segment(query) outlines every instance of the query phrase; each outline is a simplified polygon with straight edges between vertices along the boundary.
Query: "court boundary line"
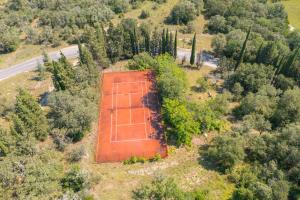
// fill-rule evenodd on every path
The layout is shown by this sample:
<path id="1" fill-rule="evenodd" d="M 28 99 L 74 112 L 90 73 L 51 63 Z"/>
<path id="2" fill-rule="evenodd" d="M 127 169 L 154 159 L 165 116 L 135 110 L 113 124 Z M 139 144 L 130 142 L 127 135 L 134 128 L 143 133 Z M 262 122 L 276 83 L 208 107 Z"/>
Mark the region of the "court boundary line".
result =
<path id="1" fill-rule="evenodd" d="M 112 112 L 111 119 L 111 132 L 110 143 L 114 143 L 116 142 L 121 143 L 122 141 L 126 142 L 135 141 L 144 141 L 148 140 L 150 141 L 154 139 L 149 139 L 148 134 L 151 134 L 151 121 L 150 112 L 148 109 L 148 113 L 150 128 L 149 133 L 147 133 L 147 121 L 145 118 L 145 103 L 141 103 L 143 104 L 143 110 L 144 122 L 142 123 L 138 123 L 132 124 L 131 114 L 132 110 L 131 101 L 131 95 L 133 94 L 137 94 L 142 93 L 141 99 L 142 97 L 143 99 L 144 95 L 143 90 L 145 86 L 148 93 L 147 88 L 147 81 L 134 81 L 136 82 L 130 81 L 126 81 L 128 82 L 113 82 L 112 87 L 112 110 L 116 112 L 115 121 L 115 130 L 114 132 L 113 130 L 113 118 L 113 114 Z M 145 138 L 129 140 L 118 140 L 118 127 L 125 126 L 133 126 L 140 125 L 143 124 L 145 128 L 144 135 L 145 133 Z M 118 114 L 118 95 L 128 95 L 129 97 L 129 107 L 125 109 L 129 109 L 130 117 L 130 124 L 118 124 L 118 118 L 117 120 Z M 143 92 L 137 92 L 119 93 L 119 84 L 125 84 L 133 84 L 137 83 L 140 89 L 141 87 L 142 91 Z M 148 99 L 147 95 L 146 97 L 147 101 L 147 106 L 149 106 Z M 113 139 L 113 131 L 115 136 L 115 139 Z M 115 86 L 115 84 L 117 89 L 114 93 Z M 116 106 L 113 105 L 116 104 Z M 114 100 L 115 97 L 115 102 Z"/>

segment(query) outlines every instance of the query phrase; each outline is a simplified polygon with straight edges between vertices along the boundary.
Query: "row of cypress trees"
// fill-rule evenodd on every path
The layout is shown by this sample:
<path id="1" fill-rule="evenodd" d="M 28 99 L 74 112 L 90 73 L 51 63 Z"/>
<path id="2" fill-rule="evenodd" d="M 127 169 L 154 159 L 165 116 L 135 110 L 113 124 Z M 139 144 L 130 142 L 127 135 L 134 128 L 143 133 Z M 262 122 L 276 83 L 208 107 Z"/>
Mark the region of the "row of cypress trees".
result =
<path id="1" fill-rule="evenodd" d="M 156 51 L 152 51 L 151 48 L 151 43 L 155 43 L 156 42 L 152 40 L 157 40 L 153 33 L 153 35 L 152 39 L 149 33 L 144 34 L 144 49 L 140 48 L 139 39 L 136 32 L 135 28 L 130 34 L 131 47 L 133 56 L 134 55 L 138 54 L 142 51 L 145 51 L 154 56 L 167 53 L 171 55 L 175 58 L 177 57 L 177 43 L 178 45 L 177 37 L 178 35 L 176 30 L 175 35 L 167 29 L 163 29 L 162 33 L 161 33 L 159 41 L 157 42 L 159 45 L 158 49 Z"/>

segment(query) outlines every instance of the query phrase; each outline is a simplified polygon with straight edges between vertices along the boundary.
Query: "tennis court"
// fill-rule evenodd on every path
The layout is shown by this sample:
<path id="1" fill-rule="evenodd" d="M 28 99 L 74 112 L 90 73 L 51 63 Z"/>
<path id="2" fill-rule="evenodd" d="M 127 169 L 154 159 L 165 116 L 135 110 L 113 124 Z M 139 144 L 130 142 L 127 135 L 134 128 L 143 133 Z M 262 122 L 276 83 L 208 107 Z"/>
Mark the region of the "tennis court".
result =
<path id="1" fill-rule="evenodd" d="M 164 142 L 163 133 L 161 125 L 161 118 L 159 114 L 160 107 L 153 74 L 151 71 L 132 71 L 128 72 L 104 73 L 102 81 L 102 95 L 100 112 L 96 153 L 96 162 L 111 162 L 122 161 L 134 156 L 141 156 L 147 158 L 154 157 L 158 152 L 163 157 L 167 156 L 167 148 Z"/>

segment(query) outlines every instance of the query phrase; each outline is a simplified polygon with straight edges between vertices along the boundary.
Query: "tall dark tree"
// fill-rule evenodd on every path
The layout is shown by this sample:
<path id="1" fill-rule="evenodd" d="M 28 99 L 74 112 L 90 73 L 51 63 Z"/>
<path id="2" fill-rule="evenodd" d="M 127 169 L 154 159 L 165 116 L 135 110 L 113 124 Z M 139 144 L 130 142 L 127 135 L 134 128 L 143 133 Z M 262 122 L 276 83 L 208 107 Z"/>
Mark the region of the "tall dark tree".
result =
<path id="1" fill-rule="evenodd" d="M 15 122 L 12 129 L 13 129 L 14 133 L 25 136 L 26 133 L 28 135 L 25 137 L 34 137 L 39 140 L 45 140 L 48 135 L 48 131 L 49 129 L 47 120 L 40 106 L 34 98 L 26 90 L 20 89 L 16 100 L 15 109 L 14 122 Z M 19 128 L 22 127 L 21 129 Z"/>
<path id="2" fill-rule="evenodd" d="M 83 70 L 87 71 L 88 75 L 88 80 L 89 84 L 97 83 L 99 70 L 98 69 L 96 64 L 93 59 L 92 55 L 89 50 L 81 45 L 79 45 L 80 53 L 79 57 L 80 59 L 80 66 L 83 67 Z"/>
<path id="3" fill-rule="evenodd" d="M 161 42 L 162 40 L 161 45 L 161 53 L 164 54 L 165 54 L 166 50 L 166 36 L 165 29 L 163 29 L 162 35 L 162 39 Z"/>
<path id="4" fill-rule="evenodd" d="M 145 51 L 149 53 L 150 53 L 150 37 L 149 33 L 146 33 L 144 37 L 145 37 Z"/>
<path id="5" fill-rule="evenodd" d="M 124 53 L 123 51 L 124 35 L 123 36 L 124 32 L 122 26 L 120 26 L 114 27 L 112 23 L 110 23 L 109 28 L 107 32 L 107 40 L 106 47 L 108 56 L 111 62 L 114 63 L 118 61 Z"/>
<path id="6" fill-rule="evenodd" d="M 169 54 L 171 55 L 175 54 L 173 52 L 173 35 L 170 31 L 168 46 L 169 49 L 168 50 Z"/>
<path id="7" fill-rule="evenodd" d="M 152 34 L 150 45 L 151 53 L 152 56 L 155 56 L 161 53 L 161 37 L 157 29 L 156 27 Z"/>
<path id="8" fill-rule="evenodd" d="M 195 32 L 192 44 L 192 48 L 190 60 L 190 64 L 193 65 L 194 65 L 195 61 L 196 47 L 196 34 Z"/>
<path id="9" fill-rule="evenodd" d="M 135 40 L 134 33 L 132 32 L 130 32 L 130 41 L 131 45 L 132 55 L 136 55 L 136 51 Z"/>
<path id="10" fill-rule="evenodd" d="M 178 38 L 177 40 L 178 35 L 177 34 L 177 30 L 176 30 L 174 42 L 174 49 L 173 47 L 174 51 L 174 54 L 173 55 L 176 60 L 177 57 L 177 46 Z"/>
<path id="11" fill-rule="evenodd" d="M 135 50 L 136 54 L 139 54 L 140 48 L 139 46 L 139 42 L 137 34 L 136 28 L 134 28 L 134 38 Z"/>
<path id="12" fill-rule="evenodd" d="M 169 51 L 169 31 L 168 28 L 166 32 L 165 45 L 165 53 L 168 53 Z"/>
<path id="13" fill-rule="evenodd" d="M 235 66 L 234 71 L 236 71 L 238 67 L 239 67 L 242 62 L 243 64 L 243 61 L 247 45 L 247 43 L 249 39 L 250 34 L 252 29 L 252 26 L 251 26 L 248 31 L 247 34 L 246 38 L 243 44 L 242 49 L 239 56 L 238 60 Z"/>
<path id="14" fill-rule="evenodd" d="M 61 53 L 61 58 L 57 61 L 53 61 L 52 65 L 53 69 L 52 70 L 52 77 L 53 83 L 57 91 L 62 90 L 70 89 L 74 84 L 75 74 L 74 69 L 73 69 L 71 64 L 67 61 L 66 57 Z"/>
<path id="15" fill-rule="evenodd" d="M 103 32 L 103 27 L 102 29 L 101 25 L 97 25 L 95 29 L 95 30 L 92 28 L 87 28 L 85 32 L 85 36 L 87 41 L 87 44 L 95 60 L 101 67 L 101 68 L 105 68 L 109 66 L 109 62 L 107 56 L 106 49 L 105 36 L 105 32 Z"/>

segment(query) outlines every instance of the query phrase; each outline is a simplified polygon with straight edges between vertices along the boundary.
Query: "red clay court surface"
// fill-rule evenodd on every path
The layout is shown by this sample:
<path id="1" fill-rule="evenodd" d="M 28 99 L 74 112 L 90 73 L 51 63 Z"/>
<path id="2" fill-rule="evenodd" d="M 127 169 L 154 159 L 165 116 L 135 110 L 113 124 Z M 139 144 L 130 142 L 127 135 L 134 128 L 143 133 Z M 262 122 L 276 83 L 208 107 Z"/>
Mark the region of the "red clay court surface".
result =
<path id="1" fill-rule="evenodd" d="M 158 152 L 163 157 L 167 157 L 167 148 L 164 142 L 159 111 L 160 106 L 159 104 L 157 92 L 155 88 L 154 74 L 150 71 L 131 71 L 131 72 L 103 73 L 102 90 L 102 94 L 99 124 L 98 138 L 96 150 L 96 162 L 113 162 L 122 161 L 134 156 L 141 156 L 147 158 L 153 158 Z"/>

